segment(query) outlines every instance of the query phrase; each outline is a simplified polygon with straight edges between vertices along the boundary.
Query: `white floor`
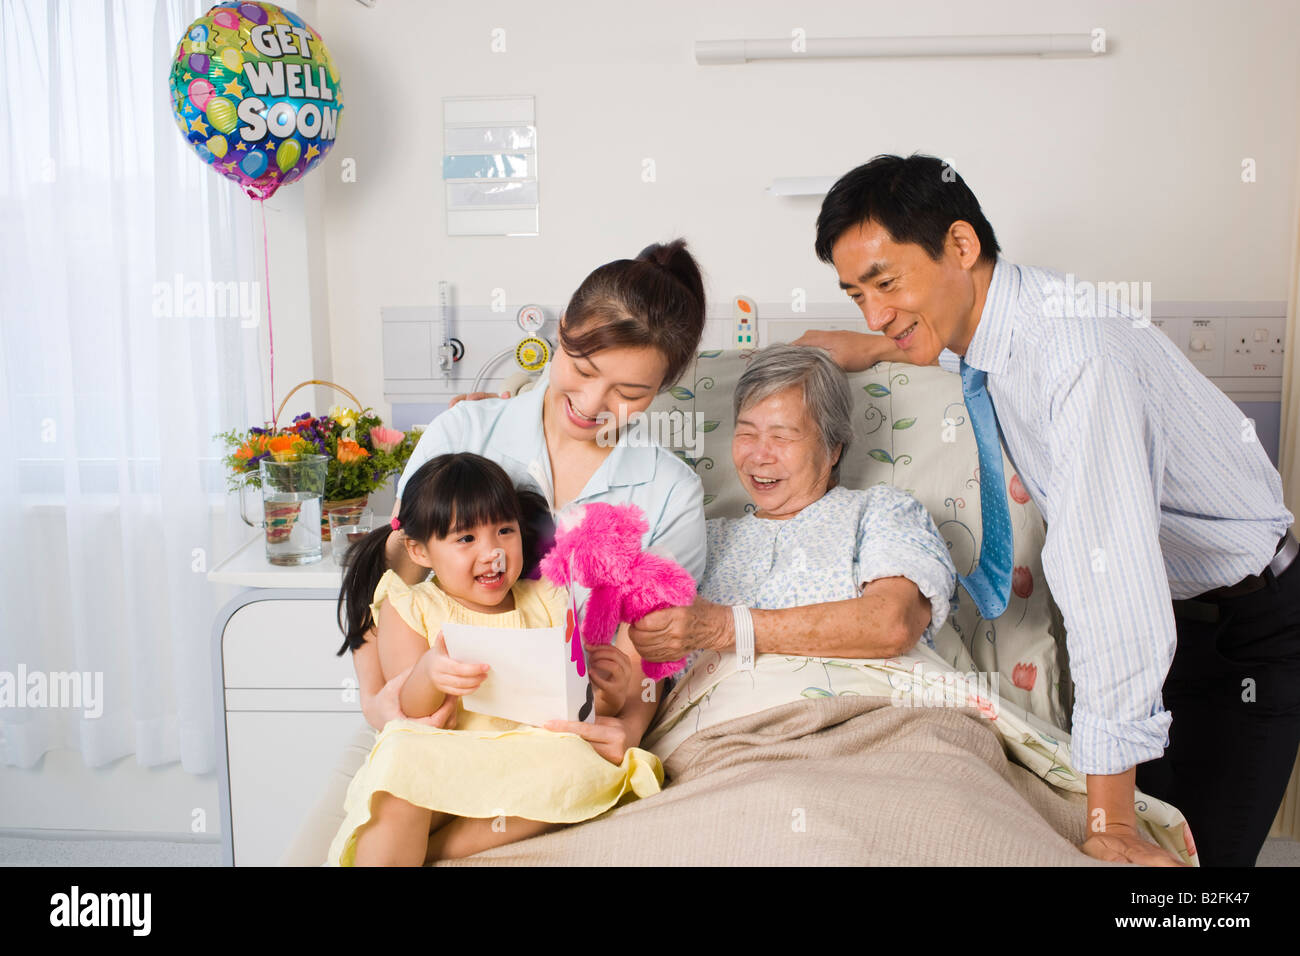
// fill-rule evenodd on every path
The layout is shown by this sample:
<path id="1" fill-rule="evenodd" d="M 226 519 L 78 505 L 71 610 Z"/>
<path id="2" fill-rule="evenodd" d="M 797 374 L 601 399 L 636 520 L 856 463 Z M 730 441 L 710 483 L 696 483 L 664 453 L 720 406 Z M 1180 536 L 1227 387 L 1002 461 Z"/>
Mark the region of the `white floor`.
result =
<path id="1" fill-rule="evenodd" d="M 115 866 L 186 867 L 219 866 L 221 861 L 220 845 L 212 843 L 182 843 L 136 840 L 71 840 L 0 836 L 0 866 Z M 1280 839 L 1269 839 L 1262 850 L 1257 865 L 1271 867 L 1300 867 L 1300 842 Z"/>
<path id="2" fill-rule="evenodd" d="M 81 839 L 75 840 L 0 836 L 0 866 L 137 867 L 200 867 L 221 865 L 221 847 L 219 843 L 170 842 L 128 839 L 107 840 L 101 839 Z"/>

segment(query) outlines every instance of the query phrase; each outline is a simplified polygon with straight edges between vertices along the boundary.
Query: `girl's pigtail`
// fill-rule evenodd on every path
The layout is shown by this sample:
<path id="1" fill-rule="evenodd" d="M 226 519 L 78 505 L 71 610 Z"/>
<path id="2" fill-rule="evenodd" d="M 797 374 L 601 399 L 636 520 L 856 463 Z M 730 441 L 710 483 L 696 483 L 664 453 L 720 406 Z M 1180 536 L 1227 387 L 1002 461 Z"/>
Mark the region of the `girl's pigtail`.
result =
<path id="1" fill-rule="evenodd" d="M 386 553 L 388 538 L 394 531 L 390 524 L 385 523 L 348 548 L 346 556 L 337 610 L 337 618 L 345 640 L 336 655 L 341 656 L 348 650 L 356 651 L 365 643 L 367 634 L 375 625 L 370 610 L 375 590 L 388 567 Z"/>
<path id="2" fill-rule="evenodd" d="M 517 491 L 520 513 L 520 525 L 523 549 L 523 567 L 520 578 L 540 578 L 538 566 L 543 556 L 555 545 L 555 526 L 549 506 L 543 496 L 531 490 L 522 489 Z"/>

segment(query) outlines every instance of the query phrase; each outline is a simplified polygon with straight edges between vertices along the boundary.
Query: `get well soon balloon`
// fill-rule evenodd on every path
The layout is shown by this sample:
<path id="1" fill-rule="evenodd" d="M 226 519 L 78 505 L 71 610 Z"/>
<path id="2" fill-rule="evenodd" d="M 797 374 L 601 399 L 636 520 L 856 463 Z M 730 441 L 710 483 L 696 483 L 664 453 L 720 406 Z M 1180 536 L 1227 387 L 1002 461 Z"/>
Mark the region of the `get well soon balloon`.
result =
<path id="1" fill-rule="evenodd" d="M 297 180 L 319 163 L 334 143 L 343 106 L 338 74 L 320 34 L 294 13 L 267 2 L 220 2 L 192 24 L 178 45 L 169 73 L 173 112 L 181 130 L 200 158 L 226 177 L 237 181 L 253 199 L 267 199 L 282 185 Z"/>

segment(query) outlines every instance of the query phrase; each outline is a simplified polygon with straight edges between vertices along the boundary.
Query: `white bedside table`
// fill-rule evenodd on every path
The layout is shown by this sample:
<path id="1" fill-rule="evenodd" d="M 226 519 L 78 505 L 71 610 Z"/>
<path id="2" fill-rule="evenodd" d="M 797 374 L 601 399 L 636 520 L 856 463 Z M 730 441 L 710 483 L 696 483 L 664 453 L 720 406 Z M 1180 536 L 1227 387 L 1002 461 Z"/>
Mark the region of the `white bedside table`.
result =
<path id="1" fill-rule="evenodd" d="M 219 611 L 213 629 L 214 695 L 219 741 L 225 760 L 219 764 L 221 824 L 224 862 L 228 865 L 275 865 L 324 791 L 326 779 L 363 718 L 350 654 L 334 656 L 343 639 L 335 614 L 342 574 L 326 541 L 322 561 L 299 567 L 275 567 L 265 560 L 264 537 L 259 531 L 242 547 L 207 573 L 209 581 L 246 588 Z"/>

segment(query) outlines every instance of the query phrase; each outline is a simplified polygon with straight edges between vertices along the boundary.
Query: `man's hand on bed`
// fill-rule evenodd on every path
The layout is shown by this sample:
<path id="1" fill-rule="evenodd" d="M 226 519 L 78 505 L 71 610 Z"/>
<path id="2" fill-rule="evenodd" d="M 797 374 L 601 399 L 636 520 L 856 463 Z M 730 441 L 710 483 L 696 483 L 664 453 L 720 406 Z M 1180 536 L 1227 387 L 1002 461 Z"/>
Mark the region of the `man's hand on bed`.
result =
<path id="1" fill-rule="evenodd" d="M 615 765 L 621 764 L 627 750 L 633 743 L 629 733 L 629 728 L 621 717 L 596 716 L 593 723 L 570 721 L 547 721 L 542 728 L 557 733 L 573 733 L 588 741 L 597 753 Z"/>
<path id="2" fill-rule="evenodd" d="M 1112 824 L 1105 831 L 1092 834 L 1081 846 L 1082 853 L 1097 859 L 1112 862 L 1124 862 L 1150 866 L 1184 866 L 1188 865 L 1166 850 L 1146 840 L 1137 829 L 1126 824 Z M 1184 835 L 1193 853 L 1195 845 L 1191 843 L 1189 830 L 1184 823 Z"/>
<path id="3" fill-rule="evenodd" d="M 688 606 L 666 608 L 649 614 L 629 626 L 628 635 L 642 659 L 658 662 L 678 660 L 698 650 L 727 650 L 734 642 L 732 613 L 730 608 L 707 601 L 697 595 L 693 604 Z"/>
<path id="4" fill-rule="evenodd" d="M 1087 774 L 1088 814 L 1091 836 L 1079 847 L 1085 854 L 1101 860 L 1157 866 L 1185 866 L 1178 857 L 1146 840 L 1138 830 L 1135 809 L 1136 767 L 1114 774 Z M 1189 829 L 1184 823 L 1184 838 L 1190 853 L 1196 853 Z"/>

